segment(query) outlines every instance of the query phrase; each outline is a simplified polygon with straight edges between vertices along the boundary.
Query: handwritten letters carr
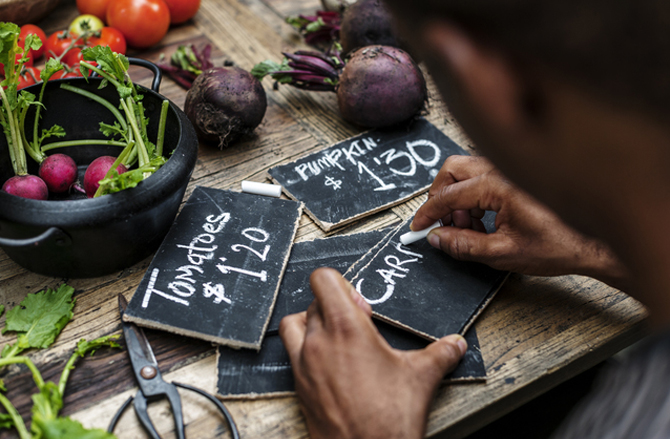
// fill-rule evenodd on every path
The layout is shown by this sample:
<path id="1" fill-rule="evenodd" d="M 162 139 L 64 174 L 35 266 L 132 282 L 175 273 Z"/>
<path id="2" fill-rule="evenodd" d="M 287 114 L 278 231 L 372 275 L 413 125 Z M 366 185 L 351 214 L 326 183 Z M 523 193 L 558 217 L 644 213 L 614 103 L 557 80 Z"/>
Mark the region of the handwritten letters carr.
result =
<path id="1" fill-rule="evenodd" d="M 140 325 L 156 328 L 232 346 L 259 349 L 286 265 L 301 213 L 301 204 L 292 201 L 207 188 L 196 187 L 155 256 L 128 307 L 124 318 Z"/>

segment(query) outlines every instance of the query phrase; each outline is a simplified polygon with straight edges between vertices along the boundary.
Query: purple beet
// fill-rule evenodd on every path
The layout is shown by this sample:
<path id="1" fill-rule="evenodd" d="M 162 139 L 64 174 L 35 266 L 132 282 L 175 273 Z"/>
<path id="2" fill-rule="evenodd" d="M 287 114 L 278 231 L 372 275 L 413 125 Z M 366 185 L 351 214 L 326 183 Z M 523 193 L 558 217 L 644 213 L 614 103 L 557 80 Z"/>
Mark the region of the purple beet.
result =
<path id="1" fill-rule="evenodd" d="M 403 50 L 388 46 L 369 46 L 354 52 L 339 77 L 339 85 L 337 89 L 338 107 L 344 119 L 352 123 L 367 127 L 382 127 L 394 125 L 405 121 L 418 114 L 424 107 L 424 103 L 427 97 L 426 83 L 421 71 L 411 57 Z"/>
<path id="2" fill-rule="evenodd" d="M 92 198 L 99 187 L 99 183 L 105 176 L 115 162 L 116 158 L 111 156 L 102 156 L 97 158 L 88 166 L 84 176 L 84 189 L 89 199 Z M 127 171 L 127 168 L 121 164 L 117 166 L 116 171 L 121 174 Z"/>
<path id="3" fill-rule="evenodd" d="M 339 32 L 343 55 L 347 55 L 357 49 L 367 46 L 376 45 L 399 46 L 398 37 L 393 25 L 392 15 L 382 0 L 359 0 L 347 7 L 343 14 Z"/>
<path id="4" fill-rule="evenodd" d="M 16 196 L 38 200 L 47 200 L 48 196 L 48 189 L 45 183 L 40 177 L 32 175 L 18 175 L 8 179 L 2 186 L 2 190 L 8 193 Z"/>
<path id="5" fill-rule="evenodd" d="M 196 78 L 187 94 L 184 109 L 185 113 L 194 126 L 201 140 L 207 142 L 218 143 L 220 149 L 244 135 L 253 131 L 261 122 L 265 114 L 267 103 L 265 92 L 260 82 L 248 72 L 238 67 L 216 67 L 204 71 Z"/>
<path id="6" fill-rule="evenodd" d="M 71 157 L 64 154 L 54 154 L 47 157 L 41 164 L 39 170 L 39 175 L 46 184 L 49 190 L 54 193 L 62 193 L 67 191 L 77 179 L 77 166 L 75 162 Z"/>

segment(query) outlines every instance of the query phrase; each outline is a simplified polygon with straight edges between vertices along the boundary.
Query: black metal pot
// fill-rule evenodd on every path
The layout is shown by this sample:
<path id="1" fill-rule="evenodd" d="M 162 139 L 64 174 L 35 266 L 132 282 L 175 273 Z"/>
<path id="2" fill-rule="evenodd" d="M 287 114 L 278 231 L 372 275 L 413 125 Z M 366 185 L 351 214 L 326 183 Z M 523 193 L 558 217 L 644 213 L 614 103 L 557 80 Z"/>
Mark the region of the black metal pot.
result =
<path id="1" fill-rule="evenodd" d="M 128 267 L 148 256 L 157 249 L 174 220 L 197 159 L 198 141 L 192 125 L 184 113 L 174 104 L 170 103 L 165 131 L 164 153 L 169 159 L 161 169 L 134 188 L 93 199 L 69 195 L 67 199 L 42 201 L 21 198 L 0 191 L 0 245 L 11 259 L 27 269 L 45 275 L 70 278 L 95 277 L 111 273 Z M 55 124 L 63 126 L 67 134 L 66 139 L 106 138 L 99 132 L 99 122 L 114 123 L 115 117 L 101 105 L 86 98 L 60 88 L 62 81 L 98 94 L 115 105 L 119 104 L 118 94 L 111 84 L 99 91 L 100 78 L 71 78 L 49 82 L 45 90 L 43 117 L 40 127 L 49 127 Z M 165 98 L 159 94 L 160 72 L 155 65 L 146 61 L 131 59 L 131 64 L 140 64 L 154 71 L 153 91 L 140 86 L 149 122 L 147 128 L 150 139 L 156 139 L 161 105 Z M 102 155 L 118 155 L 120 148 L 111 146 L 79 146 L 54 150 L 49 153 L 61 152 L 72 156 L 79 167 L 81 181 L 87 164 Z M 0 137 L 0 185 L 14 175 L 4 135 Z M 26 89 L 38 96 L 41 84 Z M 33 167 L 29 168 L 30 174 L 37 174 L 37 165 L 28 157 Z M 28 117 L 26 124 L 31 127 L 34 119 Z"/>

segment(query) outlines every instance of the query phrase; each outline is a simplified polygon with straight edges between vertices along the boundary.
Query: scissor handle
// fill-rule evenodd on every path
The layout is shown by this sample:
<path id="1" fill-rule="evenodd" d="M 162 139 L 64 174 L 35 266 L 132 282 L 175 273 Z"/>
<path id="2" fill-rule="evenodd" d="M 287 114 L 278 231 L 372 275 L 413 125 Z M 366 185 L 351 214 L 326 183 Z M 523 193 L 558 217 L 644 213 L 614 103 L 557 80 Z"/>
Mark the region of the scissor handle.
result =
<path id="1" fill-rule="evenodd" d="M 108 427 L 107 432 L 112 433 L 122 414 L 133 401 L 136 414 L 145 429 L 150 435 L 152 439 L 161 439 L 148 415 L 147 408 L 147 400 L 144 396 L 141 391 L 138 391 L 134 399 L 131 395 L 122 405 L 114 416 Z M 230 430 L 232 439 L 240 439 L 239 432 L 232 416 L 225 406 L 216 398 L 205 391 L 189 385 L 175 382 L 171 384 L 197 393 L 205 397 L 215 404 L 219 410 L 224 416 Z M 176 396 L 177 405 L 173 405 L 174 395 L 171 399 L 170 395 L 166 395 L 170 401 L 172 407 L 179 438 L 184 439 L 184 427 L 180 400 L 176 388 L 172 387 Z"/>

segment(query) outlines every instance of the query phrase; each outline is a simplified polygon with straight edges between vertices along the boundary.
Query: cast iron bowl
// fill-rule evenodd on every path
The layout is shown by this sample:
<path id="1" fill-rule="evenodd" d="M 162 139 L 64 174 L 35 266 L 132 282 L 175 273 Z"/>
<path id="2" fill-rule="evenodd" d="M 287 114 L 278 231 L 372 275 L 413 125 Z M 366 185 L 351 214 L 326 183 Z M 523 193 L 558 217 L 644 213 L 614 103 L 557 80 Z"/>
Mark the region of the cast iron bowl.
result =
<path id="1" fill-rule="evenodd" d="M 131 189 L 93 199 L 80 198 L 70 195 L 61 200 L 41 201 L 17 197 L 0 190 L 0 245 L 11 259 L 28 270 L 45 275 L 66 278 L 97 277 L 127 268 L 148 256 L 157 249 L 173 222 L 196 162 L 198 142 L 192 125 L 184 113 L 174 104 L 170 103 L 165 131 L 164 154 L 169 159 L 157 172 Z M 64 139 L 106 138 L 99 132 L 99 122 L 113 123 L 115 119 L 110 112 L 101 105 L 77 94 L 61 89 L 60 84 L 64 82 L 101 95 L 115 105 L 119 103 L 117 91 L 110 85 L 98 91 L 100 78 L 69 78 L 49 82 L 46 88 L 40 129 L 57 124 L 63 126 L 67 134 Z M 148 136 L 155 142 L 158 127 L 161 104 L 165 98 L 158 93 L 160 73 L 156 66 L 146 61 L 131 59 L 131 64 L 139 64 L 154 70 L 153 90 L 138 86 L 144 96 L 142 101 L 149 119 Z M 118 155 L 120 148 L 111 146 L 78 146 L 53 150 L 48 153 L 61 152 L 72 156 L 79 167 L 81 182 L 87 165 L 101 155 Z M 13 175 L 5 135 L 0 135 L 0 185 Z M 28 157 L 30 174 L 37 174 L 37 164 Z M 40 84 L 25 89 L 38 96 Z M 26 126 L 33 127 L 33 116 L 27 118 Z"/>

